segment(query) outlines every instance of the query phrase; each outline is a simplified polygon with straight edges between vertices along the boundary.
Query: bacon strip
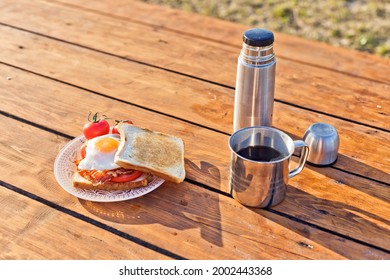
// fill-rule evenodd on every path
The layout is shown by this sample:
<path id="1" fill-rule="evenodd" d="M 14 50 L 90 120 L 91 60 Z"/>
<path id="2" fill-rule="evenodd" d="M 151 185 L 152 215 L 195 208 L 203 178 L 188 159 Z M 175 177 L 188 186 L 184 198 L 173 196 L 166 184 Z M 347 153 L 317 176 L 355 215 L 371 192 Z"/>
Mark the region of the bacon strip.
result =
<path id="1" fill-rule="evenodd" d="M 109 170 L 102 170 L 104 171 L 98 170 L 83 170 L 77 169 L 77 171 L 81 176 L 90 181 L 94 184 L 104 183 L 110 181 L 112 177 L 116 177 L 121 175 L 130 174 L 134 172 L 134 170 L 132 169 L 118 168 L 117 169 Z"/>

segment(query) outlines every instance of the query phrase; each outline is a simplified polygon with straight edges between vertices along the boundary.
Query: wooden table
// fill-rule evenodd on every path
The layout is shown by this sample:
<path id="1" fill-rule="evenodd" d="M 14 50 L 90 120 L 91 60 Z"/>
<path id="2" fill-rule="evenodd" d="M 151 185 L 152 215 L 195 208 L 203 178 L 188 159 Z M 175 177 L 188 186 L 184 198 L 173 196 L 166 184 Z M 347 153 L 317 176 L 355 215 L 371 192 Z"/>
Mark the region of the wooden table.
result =
<path id="1" fill-rule="evenodd" d="M 341 140 L 338 160 L 333 166 L 324 168 L 307 165 L 301 174 L 290 180 L 286 198 L 282 203 L 270 209 L 253 209 L 242 206 L 229 195 L 229 168 L 230 154 L 227 143 L 231 133 L 236 69 L 242 34 L 249 27 L 128 0 L 36 0 L 1 0 L 0 5 L 0 92 L 1 96 L 0 197 L 1 214 L 0 235 L 1 259 L 341 259 L 390 259 L 390 97 L 390 63 L 388 59 L 276 33 L 275 47 L 277 58 L 276 95 L 273 126 L 286 132 L 295 139 L 301 139 L 308 126 L 316 122 L 326 122 L 337 128 Z M 53 163 L 61 148 L 80 133 L 90 111 L 103 113 L 114 119 L 130 119 L 140 126 L 181 137 L 185 143 L 186 180 L 180 184 L 166 183 L 144 196 L 126 201 L 101 203 L 78 199 L 62 189 L 53 175 Z"/>

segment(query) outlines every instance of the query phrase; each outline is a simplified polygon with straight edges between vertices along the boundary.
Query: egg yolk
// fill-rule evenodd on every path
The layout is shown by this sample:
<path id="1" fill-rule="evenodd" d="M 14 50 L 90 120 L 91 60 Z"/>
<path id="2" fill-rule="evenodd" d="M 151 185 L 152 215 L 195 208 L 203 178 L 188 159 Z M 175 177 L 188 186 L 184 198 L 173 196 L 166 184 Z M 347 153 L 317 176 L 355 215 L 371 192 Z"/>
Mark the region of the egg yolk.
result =
<path id="1" fill-rule="evenodd" d="M 101 152 L 106 153 L 111 152 L 117 149 L 119 145 L 119 143 L 117 140 L 110 138 L 105 138 L 98 140 L 95 144 L 95 148 Z"/>

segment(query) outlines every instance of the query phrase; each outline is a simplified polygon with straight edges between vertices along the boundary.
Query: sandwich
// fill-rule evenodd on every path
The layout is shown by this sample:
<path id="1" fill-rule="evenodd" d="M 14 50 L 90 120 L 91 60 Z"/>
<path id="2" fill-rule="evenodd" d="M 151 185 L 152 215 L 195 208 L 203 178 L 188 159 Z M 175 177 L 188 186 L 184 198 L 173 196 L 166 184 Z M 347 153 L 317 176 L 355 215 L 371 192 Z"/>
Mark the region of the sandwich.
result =
<path id="1" fill-rule="evenodd" d="M 120 123 L 117 128 L 118 134 L 106 134 L 89 139 L 80 151 L 81 159 L 76 161 L 77 168 L 73 178 L 73 186 L 76 188 L 112 191 L 115 190 L 127 190 L 147 186 L 153 179 L 156 176 L 168 181 L 179 183 L 183 181 L 185 177 L 184 160 L 184 143 L 180 138 L 142 128 L 126 123 Z"/>

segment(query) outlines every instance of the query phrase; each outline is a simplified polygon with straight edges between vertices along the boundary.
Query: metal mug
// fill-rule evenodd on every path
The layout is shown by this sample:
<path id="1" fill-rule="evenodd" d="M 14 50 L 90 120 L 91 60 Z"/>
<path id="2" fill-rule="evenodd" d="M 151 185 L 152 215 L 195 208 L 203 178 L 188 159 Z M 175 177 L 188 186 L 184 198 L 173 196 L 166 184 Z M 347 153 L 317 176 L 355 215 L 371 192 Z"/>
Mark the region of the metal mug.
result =
<path id="1" fill-rule="evenodd" d="M 265 208 L 276 205 L 282 201 L 285 197 L 288 180 L 301 172 L 306 162 L 309 150 L 308 146 L 304 141 L 298 140 L 294 141 L 286 134 L 278 129 L 262 126 L 254 126 L 241 129 L 232 134 L 229 140 L 229 146 L 231 150 L 230 187 L 232 196 L 242 204 L 250 207 Z M 239 154 L 244 148 L 259 146 L 272 148 L 278 152 L 279 156 L 269 161 L 261 161 L 248 158 Z M 302 148 L 298 165 L 293 169 L 290 168 L 290 159 L 296 148 Z"/>

